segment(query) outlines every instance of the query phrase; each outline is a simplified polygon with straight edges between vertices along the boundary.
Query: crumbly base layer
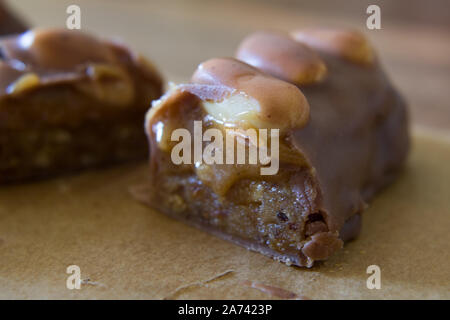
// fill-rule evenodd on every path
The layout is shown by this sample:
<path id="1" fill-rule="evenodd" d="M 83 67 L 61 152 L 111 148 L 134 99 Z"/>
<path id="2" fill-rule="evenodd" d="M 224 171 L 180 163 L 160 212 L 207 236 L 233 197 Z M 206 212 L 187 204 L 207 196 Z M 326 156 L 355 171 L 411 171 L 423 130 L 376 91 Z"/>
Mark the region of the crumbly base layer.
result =
<path id="1" fill-rule="evenodd" d="M 142 128 L 141 119 L 114 124 L 106 123 L 93 123 L 74 128 L 44 128 L 24 130 L 9 130 L 0 133 L 0 183 L 7 183 L 40 178 L 76 171 L 86 168 L 98 167 L 133 160 L 143 159 L 148 155 L 146 138 Z"/>
<path id="2" fill-rule="evenodd" d="M 315 208 L 318 195 L 312 182 L 301 168 L 283 168 L 275 180 L 265 180 L 243 179 L 236 182 L 225 196 L 219 197 L 194 174 L 179 168 L 175 169 L 165 160 L 158 161 L 166 170 L 161 170 L 160 175 L 154 176 L 148 190 L 138 193 L 138 199 L 170 216 L 249 249 L 272 257 L 288 264 L 311 267 L 314 261 L 324 259 L 343 245 L 337 233 L 329 231 L 324 213 Z M 304 180 L 304 187 L 293 190 L 292 182 L 296 177 Z"/>

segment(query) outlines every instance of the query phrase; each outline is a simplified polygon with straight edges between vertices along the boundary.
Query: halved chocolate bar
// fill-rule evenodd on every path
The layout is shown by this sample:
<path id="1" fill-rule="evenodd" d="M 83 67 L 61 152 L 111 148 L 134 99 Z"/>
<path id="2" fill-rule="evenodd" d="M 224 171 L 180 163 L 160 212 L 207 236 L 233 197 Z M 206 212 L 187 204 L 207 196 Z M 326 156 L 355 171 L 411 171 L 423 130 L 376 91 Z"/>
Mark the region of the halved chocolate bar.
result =
<path id="1" fill-rule="evenodd" d="M 132 52 L 121 44 L 101 40 L 78 31 L 60 30 L 32 30 L 17 36 L 11 36 L 0 39 L 0 183 L 10 182 L 59 174 L 90 167 L 97 167 L 120 162 L 145 158 L 148 153 L 146 136 L 142 129 L 145 114 L 152 100 L 159 98 L 162 93 L 162 80 L 155 68 L 141 56 Z"/>
<path id="2" fill-rule="evenodd" d="M 244 62 L 231 58 L 211 59 L 201 64 L 193 75 L 191 83 L 174 86 L 159 100 L 147 114 L 146 127 L 151 150 L 150 189 L 143 198 L 147 203 L 160 211 L 226 239 L 289 264 L 311 267 L 315 261 L 326 259 L 359 233 L 362 212 L 375 193 L 396 177 L 406 158 L 409 146 L 406 106 L 382 70 L 365 38 L 349 30 L 314 31 L 305 42 L 298 32 L 294 36 L 272 33 L 257 33 L 244 40 L 236 56 Z"/>

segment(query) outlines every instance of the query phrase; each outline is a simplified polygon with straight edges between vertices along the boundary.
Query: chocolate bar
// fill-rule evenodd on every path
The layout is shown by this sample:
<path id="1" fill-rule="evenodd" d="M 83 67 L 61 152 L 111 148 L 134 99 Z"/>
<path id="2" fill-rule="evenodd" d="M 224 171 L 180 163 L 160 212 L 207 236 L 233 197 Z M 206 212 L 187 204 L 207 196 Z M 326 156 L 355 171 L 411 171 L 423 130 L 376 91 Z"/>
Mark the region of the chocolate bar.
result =
<path id="1" fill-rule="evenodd" d="M 51 30 L 31 30 L 17 36 L 10 36 L 0 39 L 0 183 L 13 182 L 38 178 L 89 168 L 146 158 L 147 154 L 147 140 L 142 128 L 145 114 L 152 100 L 159 98 L 162 93 L 162 79 L 153 65 L 140 55 L 134 53 L 121 44 L 99 39 L 87 34 L 77 31 Z"/>
<path id="2" fill-rule="evenodd" d="M 0 36 L 5 35 L 14 34 L 18 34 L 24 32 L 27 28 L 23 21 L 22 21 L 12 13 L 11 12 L 3 3 L 4 2 L 0 0 Z"/>
<path id="3" fill-rule="evenodd" d="M 217 58 L 201 63 L 193 75 L 190 83 L 175 85 L 159 100 L 154 102 L 147 115 L 146 128 L 151 152 L 149 188 L 140 198 L 161 212 L 223 238 L 291 265 L 311 267 L 315 261 L 325 260 L 360 232 L 362 213 L 377 192 L 396 178 L 404 164 L 409 148 L 408 120 L 405 102 L 394 88 L 382 69 L 372 48 L 363 35 L 347 30 L 314 29 L 297 31 L 291 34 L 271 33 L 257 33 L 249 36 L 241 44 L 235 58 Z"/>

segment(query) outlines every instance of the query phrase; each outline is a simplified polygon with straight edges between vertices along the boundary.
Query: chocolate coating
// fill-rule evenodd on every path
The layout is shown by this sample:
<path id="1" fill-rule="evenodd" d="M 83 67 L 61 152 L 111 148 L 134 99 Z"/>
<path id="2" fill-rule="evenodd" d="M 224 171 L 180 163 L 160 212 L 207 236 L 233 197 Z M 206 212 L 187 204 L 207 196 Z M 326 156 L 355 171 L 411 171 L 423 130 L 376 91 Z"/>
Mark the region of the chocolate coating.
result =
<path id="1" fill-rule="evenodd" d="M 34 29 L 21 34 L 16 38 L 11 38 L 3 42 L 2 49 L 3 53 L 6 58 L 13 59 L 20 61 L 26 65 L 44 71 L 52 70 L 57 71 L 71 71 L 78 66 L 89 63 L 112 63 L 117 62 L 117 58 L 112 49 L 93 36 L 76 30 Z"/>
<path id="2" fill-rule="evenodd" d="M 281 130 L 301 127 L 306 124 L 309 117 L 309 106 L 305 98 L 299 89 L 291 84 L 270 76 L 251 66 L 231 58 L 216 58 L 207 61 L 199 65 L 192 77 L 193 84 L 220 86 L 224 86 L 233 90 L 247 94 L 259 102 L 260 111 L 259 116 L 263 123 L 267 124 L 267 128 L 278 128 Z"/>
<path id="3" fill-rule="evenodd" d="M 300 130 L 295 130 L 293 134 L 293 142 L 310 163 L 311 173 L 317 180 L 316 188 L 322 196 L 317 208 L 326 215 L 326 222 L 331 231 L 342 231 L 342 238 L 346 240 L 353 238 L 359 233 L 360 225 L 353 217 L 360 214 L 377 191 L 393 180 L 405 160 L 409 149 L 408 120 L 405 103 L 393 87 L 378 63 L 374 59 L 374 52 L 366 38 L 358 32 L 346 30 L 326 29 L 313 29 L 291 33 L 295 39 L 306 43 L 316 49 L 321 61 L 325 62 L 329 75 L 317 86 L 300 86 L 310 105 L 310 118 L 308 124 Z M 265 37 L 268 42 L 266 46 L 260 46 L 261 51 L 274 44 L 273 37 Z M 285 51 L 284 47 L 271 47 L 270 52 Z M 273 60 L 267 58 L 265 64 L 274 64 Z M 264 37 L 260 36 L 259 41 L 264 41 Z M 263 64 L 259 60 L 255 66 Z"/>
<path id="4" fill-rule="evenodd" d="M 263 32 L 257 32 L 246 37 L 241 43 L 236 54 L 236 58 L 260 69 L 274 76 L 297 85 L 306 85 L 320 82 L 326 76 L 327 70 L 325 64 L 314 51 L 307 46 L 291 38 L 287 35 L 279 33 Z"/>
<path id="5" fill-rule="evenodd" d="M 393 179 L 405 161 L 409 148 L 408 123 L 405 103 L 395 90 L 378 64 L 369 69 L 343 60 L 336 56 L 322 53 L 321 57 L 326 63 L 330 74 L 321 86 L 301 88 L 311 105 L 311 115 L 309 123 L 302 129 L 294 133 L 294 142 L 310 162 L 315 171 L 322 197 L 321 209 L 327 213 L 327 223 L 331 230 L 340 230 L 346 221 L 354 215 L 362 212 L 374 195 L 378 191 Z"/>
<path id="6" fill-rule="evenodd" d="M 375 56 L 372 48 L 365 36 L 361 33 L 355 30 L 340 29 L 315 28 L 317 29 L 308 29 L 298 30 L 291 33 L 293 38 L 298 41 L 306 44 L 312 48 L 342 57 L 352 62 L 363 65 L 369 66 L 373 64 L 375 59 Z"/>
<path id="7" fill-rule="evenodd" d="M 155 68 L 140 56 L 133 53 L 122 45 L 98 39 L 92 36 L 75 30 L 53 29 L 41 30 L 37 29 L 28 31 L 16 37 L 7 37 L 0 40 L 0 49 L 2 53 L 0 64 L 2 71 L 0 75 L 0 100 L 12 93 L 14 84 L 21 76 L 31 73 L 39 77 L 40 87 L 57 85 L 63 83 L 67 85 L 71 84 L 81 90 L 85 87 L 85 83 L 90 82 L 99 84 L 113 80 L 122 83 L 121 88 L 133 91 L 132 77 L 129 71 L 133 69 L 137 76 L 162 84 L 160 77 Z M 121 103 L 120 98 L 115 101 Z M 94 95 L 98 93 L 91 90 Z"/>
<path id="8" fill-rule="evenodd" d="M 16 99 L 45 91 L 55 90 L 61 87 L 68 88 L 97 101 L 99 109 L 104 109 L 105 113 L 116 113 L 115 109 L 125 108 L 130 105 L 148 105 L 155 96 L 159 96 L 162 86 L 161 76 L 152 65 L 141 56 L 134 53 L 121 44 L 109 42 L 75 30 L 55 29 L 31 30 L 17 36 L 0 38 L 0 48 L 2 55 L 0 62 L 0 104 L 3 100 L 5 105 L 0 105 L 4 112 L 13 107 L 8 103 L 12 98 Z M 0 115 L 0 127 L 18 128 L 37 124 L 36 120 L 45 117 L 46 112 L 55 113 L 50 110 L 46 111 L 43 104 L 39 109 L 30 108 L 25 112 L 19 114 L 11 111 L 14 116 L 9 115 L 8 119 Z M 54 124 L 75 123 L 80 123 L 92 113 L 94 109 L 87 110 L 83 112 L 79 109 L 66 110 L 66 116 L 56 119 L 46 119 Z"/>

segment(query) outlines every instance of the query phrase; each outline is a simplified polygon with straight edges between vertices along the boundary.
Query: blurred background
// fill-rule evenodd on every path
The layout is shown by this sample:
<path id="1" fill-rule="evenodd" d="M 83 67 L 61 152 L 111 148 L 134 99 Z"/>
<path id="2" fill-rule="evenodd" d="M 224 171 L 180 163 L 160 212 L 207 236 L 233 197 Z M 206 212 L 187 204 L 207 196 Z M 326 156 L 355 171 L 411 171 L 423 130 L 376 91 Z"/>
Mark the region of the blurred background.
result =
<path id="1" fill-rule="evenodd" d="M 153 60 L 167 80 L 186 81 L 199 63 L 211 57 L 232 56 L 241 39 L 250 32 L 262 29 L 287 30 L 315 26 L 335 26 L 352 27 L 364 32 L 375 46 L 383 64 L 394 83 L 400 89 L 411 106 L 413 122 L 417 126 L 445 131 L 450 129 L 450 0 L 425 1 L 421 0 L 345 0 L 341 1 L 309 0 L 228 0 L 73 0 L 15 0 L 6 2 L 22 16 L 31 26 L 48 27 L 65 27 L 68 15 L 65 11 L 70 4 L 78 4 L 81 8 L 81 29 L 100 35 L 120 39 Z M 381 7 L 381 30 L 368 30 L 366 26 L 367 8 L 371 3 Z"/>

